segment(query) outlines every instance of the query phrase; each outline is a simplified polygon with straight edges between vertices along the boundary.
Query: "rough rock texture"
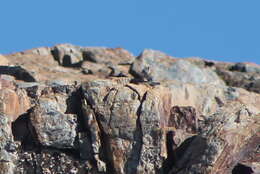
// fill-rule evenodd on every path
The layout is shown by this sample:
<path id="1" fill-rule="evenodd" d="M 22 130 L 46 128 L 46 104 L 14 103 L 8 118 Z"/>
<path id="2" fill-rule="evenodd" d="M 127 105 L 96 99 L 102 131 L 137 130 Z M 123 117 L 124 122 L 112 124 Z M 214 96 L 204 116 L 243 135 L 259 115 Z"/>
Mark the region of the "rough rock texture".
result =
<path id="1" fill-rule="evenodd" d="M 181 59 L 177 60 L 158 51 L 150 50 L 144 50 L 141 55 L 137 57 L 130 70 L 135 77 L 142 80 L 155 81 L 172 80 L 176 80 L 180 81 L 184 83 L 195 83 L 199 84 L 204 83 L 221 83 L 221 81 L 217 75 L 212 71 L 208 69 L 201 69 L 187 61 Z"/>
<path id="2" fill-rule="evenodd" d="M 60 44 L 51 48 L 43 47 L 12 54 L 0 57 L 0 158 L 0 174 L 84 174 L 88 173 L 99 174 L 106 173 L 117 174 L 229 174 L 260 173 L 260 82 L 260 66 L 252 63 L 233 63 L 219 62 L 195 58 L 180 59 L 171 57 L 161 52 L 152 50 L 145 50 L 136 58 L 129 52 L 121 48 L 83 47 L 66 44 Z"/>
<path id="3" fill-rule="evenodd" d="M 8 117 L 2 114 L 0 116 L 0 138 L 1 136 L 0 143 L 0 173 L 3 174 L 13 174 L 13 173 L 15 166 L 14 162 L 15 162 L 17 157 L 15 152 L 15 148 L 16 148 L 14 143 L 11 129 L 10 122 L 8 119 Z"/>

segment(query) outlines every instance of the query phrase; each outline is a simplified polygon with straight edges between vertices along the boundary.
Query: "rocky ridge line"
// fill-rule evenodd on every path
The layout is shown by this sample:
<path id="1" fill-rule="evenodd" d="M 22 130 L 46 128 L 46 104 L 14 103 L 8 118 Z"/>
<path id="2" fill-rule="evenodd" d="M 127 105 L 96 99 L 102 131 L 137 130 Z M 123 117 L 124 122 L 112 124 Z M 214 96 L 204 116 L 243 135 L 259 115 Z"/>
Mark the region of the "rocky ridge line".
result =
<path id="1" fill-rule="evenodd" d="M 140 173 L 200 174 L 259 173 L 260 169 L 259 149 L 260 141 L 260 66 L 252 63 L 229 63 L 206 60 L 198 58 L 176 58 L 154 50 L 144 50 L 139 56 L 135 57 L 125 49 L 117 48 L 83 47 L 66 44 L 61 44 L 50 48 L 46 47 L 38 48 L 8 55 L 0 56 L 0 110 L 1 137 L 0 144 L 0 174 L 29 174 L 66 173 L 76 174 L 95 173 L 142 174 Z"/>

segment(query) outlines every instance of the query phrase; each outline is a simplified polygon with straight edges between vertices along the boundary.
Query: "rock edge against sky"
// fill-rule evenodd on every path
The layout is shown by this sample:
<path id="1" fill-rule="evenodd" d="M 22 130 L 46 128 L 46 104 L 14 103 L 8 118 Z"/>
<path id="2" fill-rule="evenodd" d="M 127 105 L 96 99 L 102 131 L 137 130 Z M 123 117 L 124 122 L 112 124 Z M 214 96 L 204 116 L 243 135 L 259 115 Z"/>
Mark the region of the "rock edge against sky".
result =
<path id="1" fill-rule="evenodd" d="M 50 48 L 46 47 L 38 48 L 12 54 L 0 56 L 0 122 L 1 126 L 0 153 L 0 174 L 31 174 L 64 173 L 79 174 L 92 173 L 135 174 L 147 173 L 162 174 L 166 173 L 175 174 L 199 174 L 260 173 L 259 149 L 260 141 L 260 66 L 252 63 L 234 63 L 220 62 L 195 58 L 182 59 L 170 56 L 158 51 L 146 49 L 137 58 L 123 48 L 82 47 L 69 44 L 61 44 Z"/>

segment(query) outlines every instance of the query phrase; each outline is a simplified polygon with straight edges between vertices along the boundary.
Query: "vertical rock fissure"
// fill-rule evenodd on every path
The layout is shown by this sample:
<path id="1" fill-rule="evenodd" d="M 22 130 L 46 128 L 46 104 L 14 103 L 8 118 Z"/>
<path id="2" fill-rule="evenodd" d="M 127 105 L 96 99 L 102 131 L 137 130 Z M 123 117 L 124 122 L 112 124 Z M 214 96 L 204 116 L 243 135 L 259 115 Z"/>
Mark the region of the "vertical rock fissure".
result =
<path id="1" fill-rule="evenodd" d="M 111 151 L 108 145 L 109 144 L 110 144 L 109 138 L 106 134 L 102 125 L 99 118 L 100 116 L 97 112 L 96 113 L 94 108 L 86 98 L 86 102 L 87 104 L 93 112 L 98 125 L 100 132 L 100 136 L 101 150 L 101 154 L 102 162 L 103 160 L 106 164 L 106 172 L 107 174 L 111 174 L 115 173 L 114 165 L 113 164 L 113 160 L 111 158 Z M 91 134 L 88 135 L 91 136 Z M 91 137 L 90 138 L 91 140 Z M 94 157 L 93 158 L 94 160 Z M 96 162 L 97 164 L 97 161 Z"/>
<path id="2" fill-rule="evenodd" d="M 126 163 L 125 172 L 128 174 L 136 174 L 137 172 L 137 168 L 139 164 L 140 158 L 143 142 L 142 138 L 143 136 L 142 127 L 140 119 L 142 107 L 143 103 L 146 99 L 147 92 L 145 92 L 141 100 L 140 101 L 140 105 L 137 111 L 136 129 L 134 135 L 135 144 L 134 145 L 132 149 L 133 149 L 130 153 L 131 155 L 127 162 Z"/>
<path id="3" fill-rule="evenodd" d="M 167 157 L 166 159 L 163 163 L 162 169 L 163 173 L 169 173 L 173 166 L 175 166 L 175 163 L 177 159 L 176 157 L 176 153 L 175 149 L 176 147 L 175 143 L 173 139 L 174 135 L 174 131 L 168 131 L 166 134 L 166 143 Z"/>
<path id="4" fill-rule="evenodd" d="M 110 147 L 110 146 L 107 145 L 110 144 L 110 140 L 108 136 L 105 132 L 103 127 L 99 119 L 98 118 L 99 116 L 96 112 L 95 114 L 96 118 L 100 131 L 100 136 L 101 148 L 103 155 L 101 156 L 105 159 L 103 159 L 106 164 L 107 168 L 107 173 L 110 174 L 114 174 L 115 172 L 114 163 L 113 165 L 113 160 L 110 158 L 113 157 L 109 154 L 112 154 Z"/>

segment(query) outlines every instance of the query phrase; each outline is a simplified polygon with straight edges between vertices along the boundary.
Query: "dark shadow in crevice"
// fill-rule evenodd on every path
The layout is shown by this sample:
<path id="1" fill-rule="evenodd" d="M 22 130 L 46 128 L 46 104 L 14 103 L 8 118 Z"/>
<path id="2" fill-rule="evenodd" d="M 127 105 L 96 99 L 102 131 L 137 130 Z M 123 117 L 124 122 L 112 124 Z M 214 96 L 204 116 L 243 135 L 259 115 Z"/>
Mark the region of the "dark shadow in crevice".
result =
<path id="1" fill-rule="evenodd" d="M 83 62 L 84 61 L 80 61 L 76 63 L 72 63 L 71 60 L 71 56 L 69 55 L 64 55 L 62 62 L 63 60 L 62 65 L 62 66 L 66 67 L 77 68 L 81 67 L 81 66 Z"/>
<path id="2" fill-rule="evenodd" d="M 107 169 L 107 174 L 112 174 L 116 173 L 115 170 L 112 157 L 112 151 L 109 145 L 111 144 L 109 135 L 106 134 L 103 127 L 101 122 L 100 121 L 100 117 L 104 117 L 102 115 L 96 114 L 96 118 L 98 125 L 98 126 L 100 130 L 100 135 L 101 147 L 101 152 L 100 159 L 106 163 Z"/>
<path id="3" fill-rule="evenodd" d="M 67 108 L 66 109 L 65 114 L 75 114 L 77 117 L 77 132 L 82 132 L 86 131 L 86 129 L 84 123 L 84 115 L 82 109 L 82 102 L 83 98 L 81 88 L 70 89 L 69 90 L 70 86 L 67 86 L 66 92 L 68 96 L 68 97 L 66 101 Z"/>
<path id="4" fill-rule="evenodd" d="M 35 131 L 33 127 L 30 122 L 29 115 L 30 114 L 26 113 L 17 118 L 12 124 L 12 131 L 14 138 L 15 141 L 17 141 L 21 142 L 21 148 L 22 152 L 26 152 L 30 151 L 33 152 L 40 153 L 44 150 L 49 150 L 53 151 L 62 152 L 69 156 L 73 156 L 76 159 L 80 159 L 78 150 L 74 149 L 63 149 L 52 147 L 43 146 L 38 142 Z"/>
<path id="5" fill-rule="evenodd" d="M 20 116 L 13 122 L 12 123 L 12 133 L 15 141 L 17 141 L 21 142 L 21 146 L 23 151 L 28 151 L 37 149 L 37 145 L 38 145 L 37 141 L 35 138 L 35 134 L 34 136 L 32 130 L 33 132 L 32 126 L 30 121 L 28 112 Z"/>
<path id="6" fill-rule="evenodd" d="M 184 167 L 182 166 L 178 166 L 178 161 L 182 159 L 183 156 L 193 140 L 197 137 L 195 136 L 188 138 L 178 147 L 177 146 L 175 143 L 173 138 L 175 135 L 174 131 L 170 131 L 166 133 L 166 142 L 167 154 L 167 158 L 163 163 L 162 169 L 163 173 L 167 174 L 168 173 L 174 168 L 177 169 L 181 169 Z"/>
<path id="7" fill-rule="evenodd" d="M 61 65 L 60 58 L 59 60 L 60 55 L 59 51 L 56 47 L 55 49 L 51 50 L 51 53 L 55 61 L 56 61 L 60 64 L 58 65 Z"/>
<path id="8" fill-rule="evenodd" d="M 108 174 L 112 174 L 116 173 L 115 170 L 112 158 L 112 153 L 111 149 L 109 145 L 111 144 L 109 135 L 106 134 L 103 125 L 102 127 L 101 118 L 104 116 L 97 113 L 95 113 L 95 110 L 90 103 L 92 102 L 86 100 L 85 98 L 86 102 L 88 103 L 86 103 L 93 112 L 94 112 L 96 121 L 97 121 L 98 126 L 100 130 L 100 144 L 101 142 L 100 154 L 99 156 L 101 161 L 104 161 L 106 164 L 106 173 Z M 90 130 L 87 129 L 89 128 L 85 128 L 90 137 L 89 137 L 91 140 L 91 135 Z M 82 88 L 80 91 L 82 95 L 83 97 L 84 95 L 84 91 L 83 93 Z M 82 113 L 82 118 L 85 115 Z M 81 107 L 81 113 L 83 111 Z M 83 119 L 83 124 L 84 122 L 84 118 L 81 119 Z M 80 101 L 83 101 L 84 99 L 83 100 Z"/>
<path id="9" fill-rule="evenodd" d="M 25 69 L 20 66 L 0 66 L 0 75 L 2 74 L 11 75 L 9 76 L 14 76 L 17 80 L 21 80 L 27 82 L 36 82 L 36 80 L 30 72 L 29 72 Z"/>
<path id="10" fill-rule="evenodd" d="M 238 163 L 234 168 L 233 167 L 232 174 L 253 174 L 254 173 L 252 169 L 252 168 L 242 164 Z"/>

